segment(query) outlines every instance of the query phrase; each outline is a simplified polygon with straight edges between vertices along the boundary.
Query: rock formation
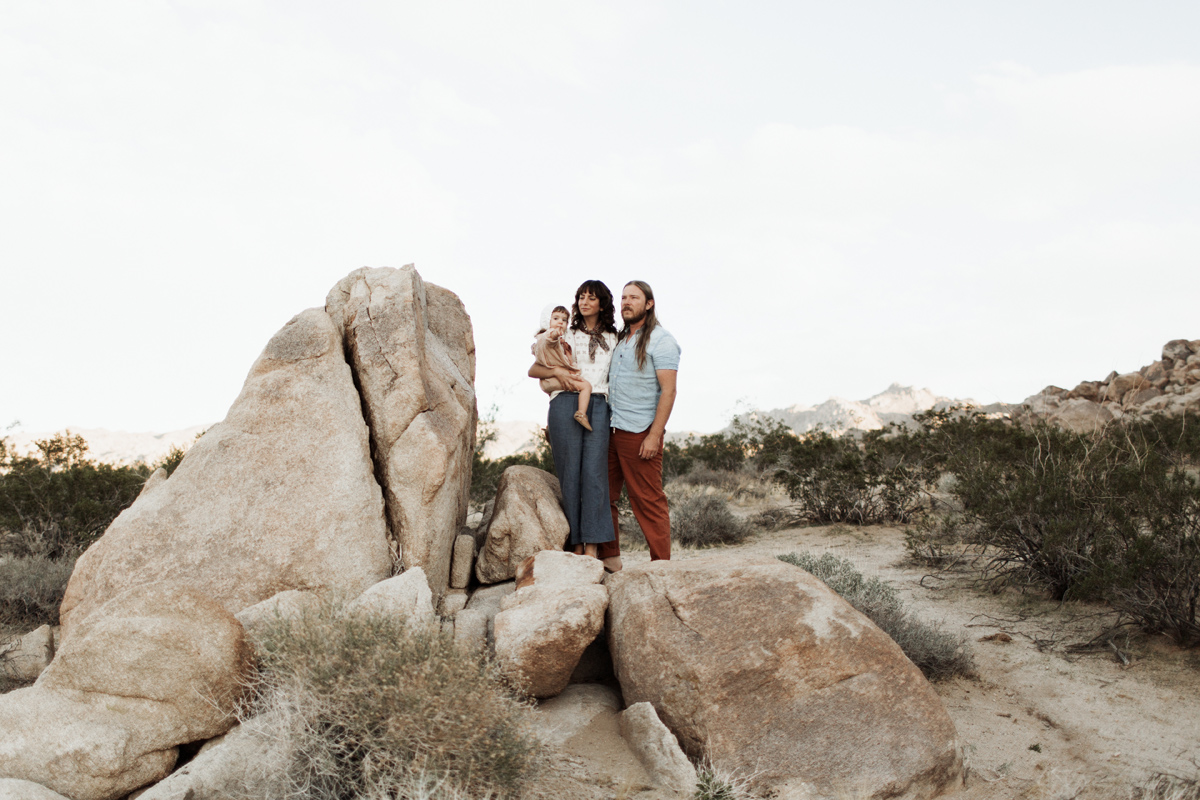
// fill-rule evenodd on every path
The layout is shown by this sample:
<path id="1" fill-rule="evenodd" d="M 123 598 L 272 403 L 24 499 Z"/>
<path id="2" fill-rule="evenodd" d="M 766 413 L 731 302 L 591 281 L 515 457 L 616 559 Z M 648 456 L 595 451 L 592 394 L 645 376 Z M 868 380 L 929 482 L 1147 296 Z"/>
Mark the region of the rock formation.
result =
<path id="1" fill-rule="evenodd" d="M 378 475 L 382 484 L 390 529 L 404 568 L 421 567 L 437 600 L 448 587 L 453 541 L 465 521 L 477 416 L 474 389 L 474 345 L 470 319 L 458 298 L 447 290 L 425 283 L 410 265 L 402 269 L 359 269 L 340 281 L 330 292 L 325 307 L 344 337 L 346 351 L 361 391 Z"/>
<path id="2" fill-rule="evenodd" d="M 179 745 L 220 735 L 233 724 L 233 708 L 247 687 L 251 658 L 241 624 L 219 603 L 193 589 L 162 583 L 132 588 L 84 617 L 33 686 L 0 695 L 0 776 L 32 781 L 77 800 L 111 800 L 167 775 L 175 763 Z"/>
<path id="3" fill-rule="evenodd" d="M 296 316 L 273 337 L 251 369 L 243 390 L 224 419 L 195 443 L 171 477 L 139 497 L 80 558 L 71 577 L 61 609 L 64 641 L 79 620 L 129 586 L 160 581 L 182 589 L 191 587 L 217 600 L 232 614 L 287 589 L 336 588 L 356 594 L 391 574 L 382 499 L 374 474 L 360 400 L 344 357 L 339 333 L 323 310 L 311 309 Z"/>
<path id="4" fill-rule="evenodd" d="M 1188 411 L 1200 411 L 1200 340 L 1175 339 L 1164 345 L 1161 359 L 1143 367 L 1136 372 L 1119 374 L 1114 371 L 1102 380 L 1081 382 L 1071 391 L 1052 385 L 1025 400 L 1020 408 L 1011 415 L 1014 419 L 1027 421 L 1044 420 L 1079 433 L 1090 433 L 1123 416 L 1178 415 Z"/>
<path id="5" fill-rule="evenodd" d="M 531 557 L 527 585 L 518 580 L 516 591 L 502 600 L 501 609 L 494 619 L 495 652 L 498 663 L 531 696 L 541 698 L 552 697 L 563 691 L 584 651 L 602 630 L 609 592 L 600 583 L 604 575 L 603 565 L 595 558 L 547 549 Z"/>
<path id="6" fill-rule="evenodd" d="M 475 566 L 476 576 L 481 583 L 489 584 L 512 579 L 522 561 L 543 550 L 561 550 L 569 534 L 569 526 L 562 510 L 561 490 L 557 479 L 542 470 L 527 466 L 512 466 L 504 471 L 498 484 L 494 506 L 480 536 L 482 543 Z"/>
<path id="7" fill-rule="evenodd" d="M 662 561 L 624 570 L 610 578 L 609 645 L 626 704 L 648 702 L 692 756 L 708 755 L 718 766 L 751 774 L 784 797 L 932 797 L 959 789 L 963 775 L 962 754 L 954 726 L 926 679 L 887 635 L 807 572 L 769 558 L 709 556 L 669 562 Z"/>

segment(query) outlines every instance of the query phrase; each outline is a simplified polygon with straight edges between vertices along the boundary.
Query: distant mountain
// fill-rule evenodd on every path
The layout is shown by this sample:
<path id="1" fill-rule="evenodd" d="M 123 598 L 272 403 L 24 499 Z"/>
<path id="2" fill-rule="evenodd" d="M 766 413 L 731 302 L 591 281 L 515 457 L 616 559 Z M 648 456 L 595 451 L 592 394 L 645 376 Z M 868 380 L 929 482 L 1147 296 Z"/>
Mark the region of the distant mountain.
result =
<path id="1" fill-rule="evenodd" d="M 139 462 L 153 463 L 169 453 L 173 445 L 186 450 L 209 425 L 199 425 L 164 433 L 113 431 L 102 429 L 68 428 L 73 435 L 82 436 L 89 444 L 87 456 L 97 462 L 119 464 L 133 464 Z M 47 439 L 62 431 L 46 432 L 12 433 L 7 437 L 18 452 L 27 453 L 34 451 L 34 441 Z"/>
<path id="2" fill-rule="evenodd" d="M 816 406 L 795 405 L 788 408 L 752 412 L 756 415 L 778 419 L 799 435 L 819 427 L 831 433 L 840 435 L 852 430 L 867 431 L 880 429 L 893 422 L 902 423 L 910 421 L 915 413 L 957 405 L 977 405 L 973 400 L 952 398 L 936 395 L 927 389 L 919 389 L 894 383 L 885 390 L 865 400 L 855 401 L 834 397 Z M 980 409 L 988 413 L 1003 411 L 1008 407 L 1003 404 L 994 404 Z"/>

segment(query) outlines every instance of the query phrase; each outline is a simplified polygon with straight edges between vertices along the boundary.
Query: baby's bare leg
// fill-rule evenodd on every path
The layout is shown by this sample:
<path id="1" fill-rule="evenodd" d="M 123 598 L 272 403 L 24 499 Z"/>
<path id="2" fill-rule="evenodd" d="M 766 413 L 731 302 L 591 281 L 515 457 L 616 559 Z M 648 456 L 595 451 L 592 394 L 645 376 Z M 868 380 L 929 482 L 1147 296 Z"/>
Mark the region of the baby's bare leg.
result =
<path id="1" fill-rule="evenodd" d="M 583 413 L 586 417 L 592 391 L 592 385 L 587 380 L 579 379 L 581 386 L 579 392 L 578 411 Z"/>
<path id="2" fill-rule="evenodd" d="M 578 383 L 580 384 L 578 409 L 573 418 L 583 427 L 589 431 L 593 430 L 588 418 L 587 410 L 592 391 L 592 385 L 587 381 L 579 378 Z"/>

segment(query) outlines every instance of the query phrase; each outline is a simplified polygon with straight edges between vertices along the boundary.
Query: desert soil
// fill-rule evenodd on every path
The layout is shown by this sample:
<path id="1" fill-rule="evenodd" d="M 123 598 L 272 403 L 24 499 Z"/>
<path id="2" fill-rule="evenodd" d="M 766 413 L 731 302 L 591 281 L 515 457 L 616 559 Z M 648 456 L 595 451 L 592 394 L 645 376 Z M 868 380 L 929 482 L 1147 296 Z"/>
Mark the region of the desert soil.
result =
<path id="1" fill-rule="evenodd" d="M 941 573 L 908 560 L 902 528 L 882 526 L 849 527 L 836 525 L 792 528 L 758 533 L 741 545 L 700 551 L 677 547 L 672 556 L 678 560 L 719 551 L 734 555 L 777 555 L 792 552 L 832 553 L 852 561 L 861 572 L 892 583 L 919 617 L 965 635 L 975 657 L 978 677 L 934 684 L 959 732 L 970 769 L 964 799 L 1045 798 L 1056 800 L 1130 797 L 1131 788 L 1158 772 L 1195 778 L 1200 771 L 1200 652 L 1180 650 L 1163 638 L 1132 634 L 1118 638 L 1119 645 L 1079 649 L 1112 621 L 1100 607 L 1057 604 L 1028 591 L 993 591 L 978 580 L 978 573 L 965 567 Z M 648 561 L 645 550 L 626 552 L 626 565 Z M 763 505 L 739 508 L 746 515 Z"/>

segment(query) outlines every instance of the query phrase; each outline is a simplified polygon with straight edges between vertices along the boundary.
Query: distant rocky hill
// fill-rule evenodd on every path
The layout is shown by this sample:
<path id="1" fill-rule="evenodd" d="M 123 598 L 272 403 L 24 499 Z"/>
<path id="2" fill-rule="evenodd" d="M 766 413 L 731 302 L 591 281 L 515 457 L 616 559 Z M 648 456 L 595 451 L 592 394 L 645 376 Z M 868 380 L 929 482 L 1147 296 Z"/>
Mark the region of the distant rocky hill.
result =
<path id="1" fill-rule="evenodd" d="M 881 429 L 890 423 L 906 423 L 919 412 L 959 405 L 977 405 L 973 400 L 952 398 L 936 395 L 928 389 L 918 389 L 893 383 L 887 389 L 860 402 L 834 397 L 816 406 L 797 405 L 786 408 L 752 412 L 759 416 L 777 419 L 799 434 L 819 428 L 838 435 L 854 430 L 865 431 Z M 1004 404 L 993 404 L 979 409 L 986 413 L 1007 412 L 1008 406 Z"/>
<path id="2" fill-rule="evenodd" d="M 115 431 L 99 428 L 68 428 L 72 434 L 83 437 L 89 445 L 88 457 L 98 462 L 118 464 L 152 463 L 167 455 L 173 446 L 186 450 L 210 425 L 197 425 L 179 430 L 161 433 Z M 31 453 L 34 449 L 34 442 L 47 439 L 62 431 L 52 432 L 20 432 L 7 435 L 9 441 L 19 453 Z"/>
<path id="3" fill-rule="evenodd" d="M 1043 420 L 1080 433 L 1092 432 L 1123 416 L 1178 415 L 1188 411 L 1200 411 L 1200 340 L 1175 339 L 1163 345 L 1161 360 L 1152 363 L 1135 372 L 1120 374 L 1114 371 L 1102 380 L 1081 382 L 1071 390 L 1052 385 L 1027 398 L 1013 414 L 1014 419 Z"/>

